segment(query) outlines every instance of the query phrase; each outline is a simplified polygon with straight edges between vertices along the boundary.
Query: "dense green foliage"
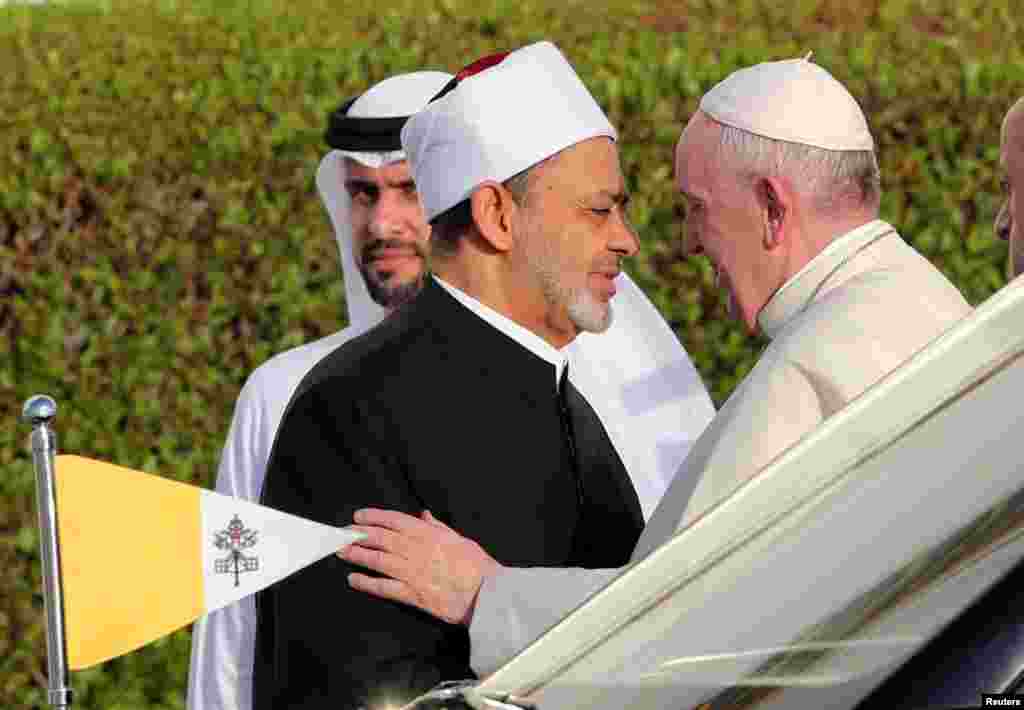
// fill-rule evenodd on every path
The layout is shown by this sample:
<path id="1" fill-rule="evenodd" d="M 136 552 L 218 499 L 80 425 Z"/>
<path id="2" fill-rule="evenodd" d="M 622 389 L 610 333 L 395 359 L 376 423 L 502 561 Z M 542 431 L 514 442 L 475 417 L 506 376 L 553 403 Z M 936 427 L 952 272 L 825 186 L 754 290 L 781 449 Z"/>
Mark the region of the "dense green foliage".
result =
<path id="1" fill-rule="evenodd" d="M 562 47 L 622 132 L 622 155 L 644 249 L 629 267 L 671 322 L 720 402 L 749 368 L 761 344 L 728 319 L 705 260 L 684 258 L 671 172 L 671 147 L 702 92 L 739 65 L 815 52 L 815 59 L 848 85 L 866 109 L 879 143 L 884 181 L 883 213 L 977 304 L 1003 285 L 1004 246 L 993 238 L 990 225 L 997 206 L 998 134 L 1002 113 L 1024 90 L 1024 23 L 1014 0 L 794 0 L 652 0 L 604 7 L 586 0 L 449 0 L 240 2 L 233 0 L 111 1 L 46 7 L 0 7 L 0 694 L 0 707 L 35 708 L 44 703 L 45 652 L 34 525 L 33 478 L 18 413 L 28 395 L 45 391 L 59 399 L 60 448 L 210 486 L 235 397 L 246 374 L 271 354 L 332 331 L 344 323 L 336 249 L 312 183 L 326 114 L 342 100 L 393 73 L 423 68 L 455 69 L 482 54 L 549 37 Z M 73 676 L 81 708 L 183 708 L 189 636 L 183 630 L 134 654 Z"/>

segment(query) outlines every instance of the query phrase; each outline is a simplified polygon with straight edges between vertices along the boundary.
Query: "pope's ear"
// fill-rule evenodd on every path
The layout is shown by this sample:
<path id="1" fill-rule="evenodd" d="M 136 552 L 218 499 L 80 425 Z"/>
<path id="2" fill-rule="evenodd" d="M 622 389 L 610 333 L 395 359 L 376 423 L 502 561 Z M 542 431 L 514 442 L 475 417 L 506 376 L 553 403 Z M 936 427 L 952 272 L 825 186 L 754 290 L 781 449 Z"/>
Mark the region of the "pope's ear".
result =
<path id="1" fill-rule="evenodd" d="M 786 187 L 781 180 L 774 177 L 763 177 L 757 179 L 756 186 L 757 197 L 764 225 L 764 247 L 770 250 L 780 245 L 784 239 L 785 232 L 788 225 L 787 218 L 790 214 L 790 197 Z"/>
<path id="2" fill-rule="evenodd" d="M 497 251 L 504 252 L 511 250 L 513 243 L 513 226 L 514 214 L 517 207 L 509 190 L 499 183 L 487 180 L 476 188 L 470 197 L 473 220 L 481 238 Z"/>

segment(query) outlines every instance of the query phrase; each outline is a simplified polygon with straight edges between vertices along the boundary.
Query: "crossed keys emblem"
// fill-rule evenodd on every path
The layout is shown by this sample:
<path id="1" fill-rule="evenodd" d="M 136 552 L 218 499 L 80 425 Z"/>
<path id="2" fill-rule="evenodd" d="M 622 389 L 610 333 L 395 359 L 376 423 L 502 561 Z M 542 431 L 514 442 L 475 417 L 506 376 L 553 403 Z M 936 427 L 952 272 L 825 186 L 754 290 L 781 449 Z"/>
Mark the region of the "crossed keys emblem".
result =
<path id="1" fill-rule="evenodd" d="M 239 586 L 239 574 L 259 570 L 259 559 L 254 555 L 245 555 L 242 551 L 251 547 L 257 543 L 257 531 L 245 527 L 236 513 L 225 530 L 214 533 L 214 546 L 219 549 L 230 551 L 227 556 L 214 562 L 215 573 L 235 574 L 235 587 Z"/>

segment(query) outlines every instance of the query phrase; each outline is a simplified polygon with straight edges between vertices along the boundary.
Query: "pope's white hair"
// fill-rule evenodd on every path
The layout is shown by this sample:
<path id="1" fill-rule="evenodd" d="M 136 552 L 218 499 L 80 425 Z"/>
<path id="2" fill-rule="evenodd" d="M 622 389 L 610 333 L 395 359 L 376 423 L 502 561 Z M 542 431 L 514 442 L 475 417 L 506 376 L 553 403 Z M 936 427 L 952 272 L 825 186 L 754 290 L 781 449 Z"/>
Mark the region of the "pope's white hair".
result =
<path id="1" fill-rule="evenodd" d="M 721 124 L 720 148 L 743 175 L 749 178 L 774 176 L 790 178 L 797 190 L 808 196 L 818 210 L 829 211 L 853 207 L 877 210 L 880 198 L 880 174 L 875 152 L 870 150 L 850 151 L 838 151 L 768 138 L 731 126 Z"/>

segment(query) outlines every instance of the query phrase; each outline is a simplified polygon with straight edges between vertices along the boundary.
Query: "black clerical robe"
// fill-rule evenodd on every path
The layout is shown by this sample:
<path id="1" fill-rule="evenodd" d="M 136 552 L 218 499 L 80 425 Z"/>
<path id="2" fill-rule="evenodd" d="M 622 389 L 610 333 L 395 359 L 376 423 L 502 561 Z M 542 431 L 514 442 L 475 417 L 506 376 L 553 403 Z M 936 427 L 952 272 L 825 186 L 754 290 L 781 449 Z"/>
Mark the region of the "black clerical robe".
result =
<path id="1" fill-rule="evenodd" d="M 518 566 L 615 567 L 627 563 L 643 524 L 639 503 L 622 464 L 595 414 L 575 390 L 558 397 L 554 366 L 485 321 L 429 279 L 420 296 L 370 332 L 341 346 L 317 365 L 300 385 L 281 423 L 269 462 L 261 502 L 272 507 L 332 525 L 350 525 L 355 509 L 372 506 L 417 515 L 424 509 L 479 544 L 501 563 Z M 351 709 L 406 701 L 443 680 L 471 678 L 468 634 L 464 627 L 446 624 L 418 610 L 349 589 L 346 576 L 357 569 L 333 555 L 259 593 L 254 690 L 254 710 Z"/>

